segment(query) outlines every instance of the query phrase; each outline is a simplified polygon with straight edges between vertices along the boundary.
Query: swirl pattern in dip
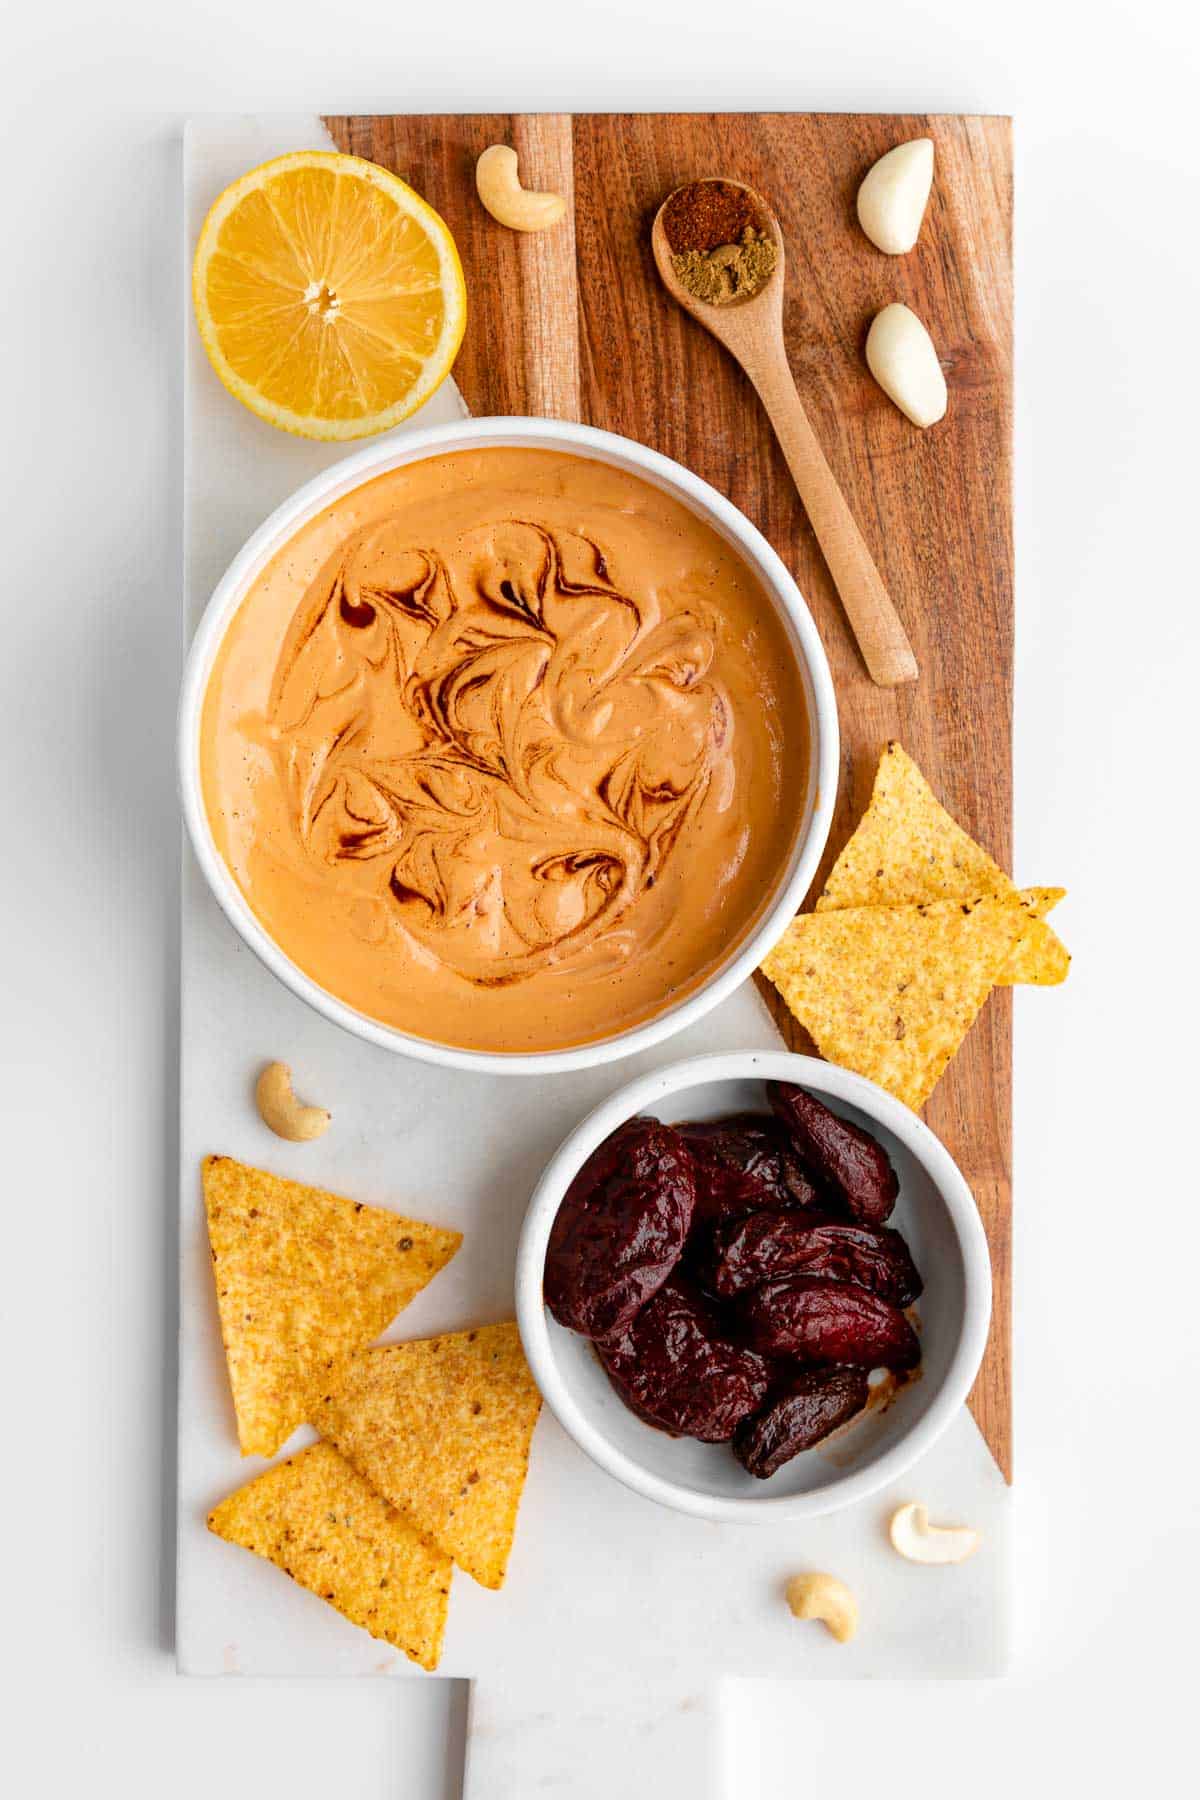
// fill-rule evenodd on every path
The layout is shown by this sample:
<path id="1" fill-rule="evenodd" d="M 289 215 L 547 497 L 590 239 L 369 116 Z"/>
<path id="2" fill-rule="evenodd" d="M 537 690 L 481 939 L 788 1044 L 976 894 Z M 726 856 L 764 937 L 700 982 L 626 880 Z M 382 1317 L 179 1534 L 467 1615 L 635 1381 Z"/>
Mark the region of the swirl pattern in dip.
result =
<path id="1" fill-rule="evenodd" d="M 303 527 L 253 585 L 223 639 L 205 697 L 201 737 L 202 790 L 216 842 L 256 916 L 287 955 L 321 986 L 357 1010 L 417 1036 L 484 1051 L 530 1052 L 588 1042 L 645 1021 L 699 985 L 745 936 L 771 897 L 790 851 L 805 796 L 807 731 L 800 677 L 773 607 L 735 551 L 678 502 L 628 474 L 572 455 L 515 448 L 434 457 L 366 483 Z"/>

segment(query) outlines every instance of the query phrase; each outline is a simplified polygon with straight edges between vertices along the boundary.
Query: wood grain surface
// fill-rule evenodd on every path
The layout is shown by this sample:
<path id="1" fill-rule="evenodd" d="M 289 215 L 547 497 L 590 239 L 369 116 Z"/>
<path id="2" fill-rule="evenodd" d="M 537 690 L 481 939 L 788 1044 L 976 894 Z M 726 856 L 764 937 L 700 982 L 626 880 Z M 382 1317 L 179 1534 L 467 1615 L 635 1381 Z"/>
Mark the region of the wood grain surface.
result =
<path id="1" fill-rule="evenodd" d="M 653 446 L 703 475 L 755 521 L 794 573 L 822 634 L 838 694 L 843 765 L 833 831 L 818 887 L 868 801 L 877 757 L 889 737 L 904 743 L 952 814 L 1011 870 L 1012 557 L 1011 502 L 1011 133 L 1008 119 L 951 116 L 700 115 L 337 117 L 326 120 L 337 145 L 401 173 L 445 216 L 460 246 L 471 314 L 455 377 L 472 412 L 571 415 Z M 868 679 L 776 442 L 750 384 L 718 344 L 669 300 L 658 282 L 648 242 L 654 210 L 670 188 L 702 175 L 730 175 L 762 190 L 777 211 L 787 246 L 786 349 L 805 406 L 905 625 L 921 671 L 918 683 L 885 691 Z M 998 989 L 931 1099 L 924 1115 L 960 1163 L 976 1195 L 991 1247 L 996 1296 L 990 1342 L 970 1404 L 1002 1472 L 1011 1480 L 1011 996 Z M 909 425 L 871 380 L 862 352 L 869 320 L 882 305 L 901 300 L 928 325 L 947 373 L 948 416 L 928 433 Z M 937 146 L 934 188 L 917 248 L 901 259 L 874 251 L 854 221 L 855 189 L 874 158 L 900 141 L 924 134 Z M 525 185 L 574 191 L 574 219 L 538 240 L 520 238 L 489 219 L 474 194 L 473 165 L 481 149 L 500 140 L 518 148 Z M 768 988 L 766 994 L 790 1044 L 813 1049 Z M 1039 880 L 1046 871 L 1019 870 L 1018 881 Z"/>

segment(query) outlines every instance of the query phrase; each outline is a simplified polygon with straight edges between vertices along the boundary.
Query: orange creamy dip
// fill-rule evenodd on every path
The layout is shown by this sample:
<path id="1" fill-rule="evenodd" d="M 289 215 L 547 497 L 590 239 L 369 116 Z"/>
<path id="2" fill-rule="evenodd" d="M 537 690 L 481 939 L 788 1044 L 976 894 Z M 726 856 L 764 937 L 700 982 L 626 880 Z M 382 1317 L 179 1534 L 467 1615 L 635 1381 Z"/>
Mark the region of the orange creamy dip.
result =
<path id="1" fill-rule="evenodd" d="M 408 1033 L 473 1050 L 527 1052 L 581 1044 L 645 1022 L 696 988 L 749 932 L 768 901 L 791 850 L 805 795 L 807 727 L 801 683 L 779 619 L 750 570 L 716 533 L 673 499 L 622 471 L 557 452 L 493 448 L 431 459 L 369 481 L 303 527 L 253 584 L 223 639 L 206 692 L 201 725 L 202 793 L 217 845 L 261 925 L 298 967 L 345 1004 Z"/>

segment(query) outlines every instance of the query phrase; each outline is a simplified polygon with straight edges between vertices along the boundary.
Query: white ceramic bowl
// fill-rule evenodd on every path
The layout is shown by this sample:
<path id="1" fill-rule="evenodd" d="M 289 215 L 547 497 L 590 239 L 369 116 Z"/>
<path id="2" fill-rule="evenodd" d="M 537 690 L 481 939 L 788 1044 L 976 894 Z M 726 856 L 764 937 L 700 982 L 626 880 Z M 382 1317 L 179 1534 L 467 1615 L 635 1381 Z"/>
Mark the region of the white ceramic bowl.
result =
<path id="1" fill-rule="evenodd" d="M 748 977 L 799 906 L 813 878 L 828 835 L 837 785 L 838 721 L 832 682 L 816 627 L 791 575 L 760 533 L 730 502 L 684 467 L 630 440 L 576 424 L 529 418 L 490 418 L 464 421 L 389 437 L 337 463 L 279 507 L 239 552 L 215 590 L 198 627 L 184 672 L 178 728 L 179 775 L 185 820 L 199 864 L 222 909 L 246 943 L 283 983 L 327 1018 L 369 1042 L 428 1061 L 462 1069 L 521 1074 L 550 1072 L 588 1066 L 641 1051 L 693 1023 Z M 554 449 L 624 469 L 672 495 L 719 532 L 754 570 L 783 621 L 802 675 L 810 728 L 808 789 L 794 851 L 770 904 L 754 931 L 701 988 L 648 1022 L 602 1040 L 566 1050 L 509 1056 L 466 1050 L 407 1034 L 357 1012 L 311 979 L 288 958 L 256 919 L 215 845 L 203 803 L 199 770 L 199 732 L 204 693 L 222 637 L 252 583 L 274 554 L 313 516 L 364 482 L 406 464 L 434 456 L 489 446 Z"/>
<path id="2" fill-rule="evenodd" d="M 858 1501 L 893 1481 L 935 1443 L 967 1398 L 985 1350 L 992 1303 L 988 1246 L 971 1190 L 944 1146 L 911 1110 L 865 1078 L 817 1060 L 781 1052 L 745 1052 L 692 1059 L 663 1068 L 622 1088 L 578 1125 L 549 1164 L 530 1202 L 518 1250 L 516 1284 L 518 1322 L 527 1358 L 546 1402 L 567 1432 L 594 1461 L 633 1490 L 676 1510 L 716 1520 L 766 1522 L 819 1516 Z M 899 1175 L 900 1193 L 891 1222 L 904 1234 L 926 1286 L 917 1306 L 923 1351 L 921 1377 L 901 1389 L 889 1407 L 862 1415 L 826 1444 L 802 1454 L 765 1481 L 751 1476 L 738 1464 L 728 1446 L 672 1437 L 643 1423 L 617 1396 L 587 1340 L 557 1325 L 543 1304 L 543 1269 L 550 1232 L 563 1195 L 586 1158 L 623 1120 L 647 1114 L 670 1124 L 768 1108 L 762 1083 L 779 1079 L 803 1086 L 880 1139 Z"/>

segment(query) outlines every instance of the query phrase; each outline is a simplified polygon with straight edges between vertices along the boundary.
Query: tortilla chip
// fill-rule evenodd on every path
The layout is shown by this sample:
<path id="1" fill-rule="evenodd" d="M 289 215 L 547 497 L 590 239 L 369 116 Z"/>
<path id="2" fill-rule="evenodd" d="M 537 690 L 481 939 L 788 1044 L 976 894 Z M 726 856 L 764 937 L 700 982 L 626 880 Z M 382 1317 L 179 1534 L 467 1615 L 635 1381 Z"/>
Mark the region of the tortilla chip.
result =
<path id="1" fill-rule="evenodd" d="M 212 1156 L 203 1163 L 203 1184 L 219 1310 L 242 1453 L 271 1456 L 309 1415 L 329 1362 L 371 1342 L 449 1261 L 461 1244 L 461 1235 L 242 1165 L 226 1157 Z"/>
<path id="2" fill-rule="evenodd" d="M 946 899 L 971 900 L 985 894 L 1012 892 L 1014 885 L 1007 875 L 940 805 L 919 769 L 898 743 L 890 742 L 879 761 L 870 804 L 837 861 L 815 908 L 819 912 L 833 909 L 916 904 Z"/>
<path id="3" fill-rule="evenodd" d="M 799 916 L 761 966 L 826 1058 L 877 1081 L 916 1111 L 922 1106 L 977 1015 L 1000 972 L 1029 929 L 1033 910 L 1016 893 L 918 906 L 891 906 L 836 910 Z"/>
<path id="4" fill-rule="evenodd" d="M 453 1567 L 451 1559 L 431 1545 L 328 1444 L 317 1444 L 267 1471 L 226 1499 L 208 1517 L 209 1530 L 267 1559 L 371 1635 L 392 1644 L 424 1669 L 435 1670 L 441 1654 Z"/>
<path id="5" fill-rule="evenodd" d="M 997 985 L 1056 985 L 1065 980 L 1070 967 L 1070 955 L 1051 927 L 1044 923 L 1044 917 L 1066 894 L 1063 888 L 1034 888 L 1020 890 L 1020 897 L 1033 915 L 1028 933 L 1014 950 L 997 981 Z"/>
<path id="6" fill-rule="evenodd" d="M 503 1584 L 541 1398 L 527 1366 L 514 1322 L 360 1352 L 340 1368 L 310 1420 L 374 1486 L 482 1586 L 495 1589 Z"/>
<path id="7" fill-rule="evenodd" d="M 898 743 L 888 743 L 879 763 L 869 807 L 836 863 L 815 908 L 817 912 L 848 908 L 918 904 L 946 899 L 968 901 L 986 894 L 1013 894 L 1017 891 L 1010 877 L 941 806 L 917 766 Z M 1064 979 L 1071 959 L 1050 926 L 1032 928 L 997 981 L 997 986 L 1017 983 L 1054 984 Z M 1039 918 L 1063 897 L 1065 889 L 1025 890 L 1048 897 Z"/>

